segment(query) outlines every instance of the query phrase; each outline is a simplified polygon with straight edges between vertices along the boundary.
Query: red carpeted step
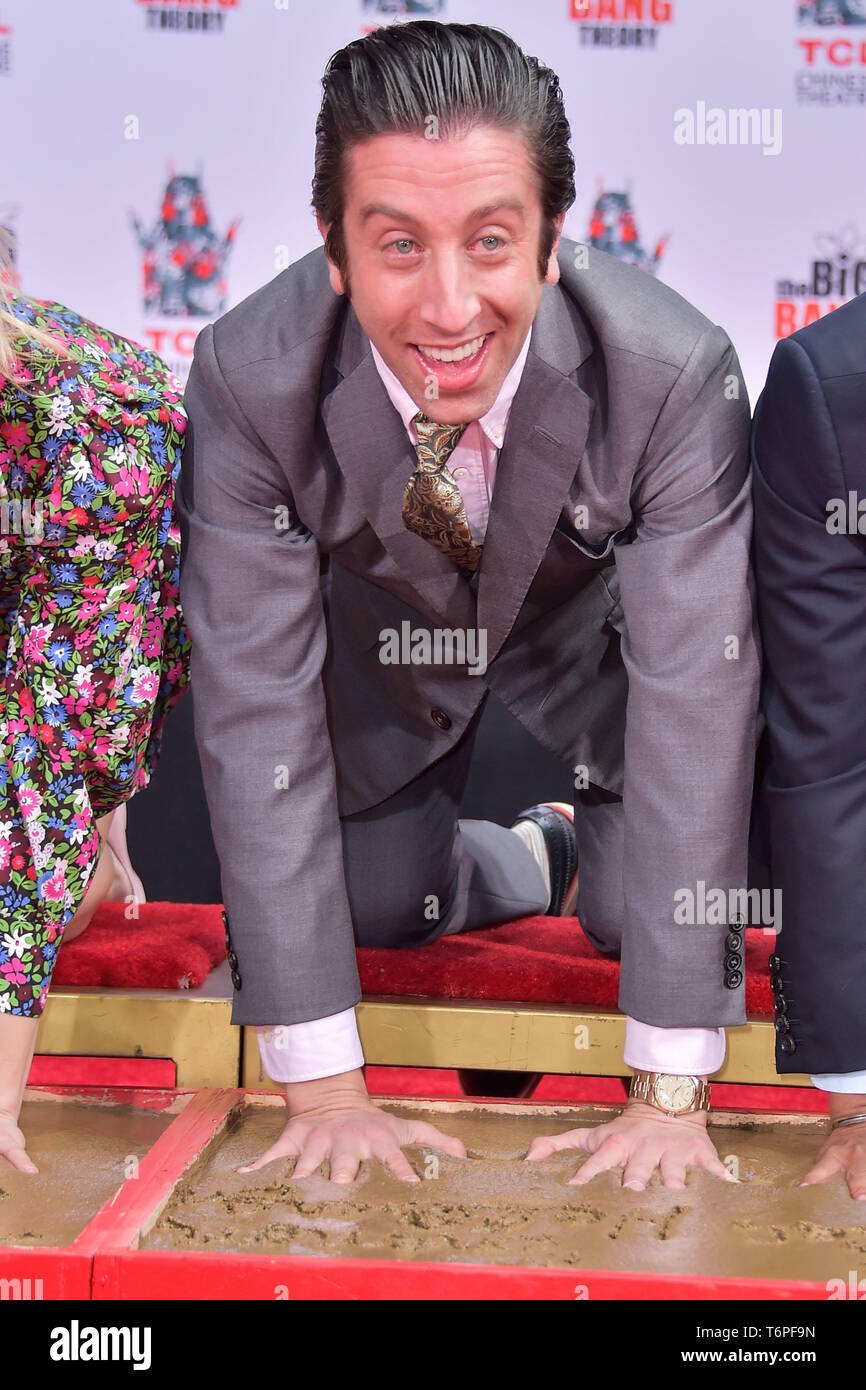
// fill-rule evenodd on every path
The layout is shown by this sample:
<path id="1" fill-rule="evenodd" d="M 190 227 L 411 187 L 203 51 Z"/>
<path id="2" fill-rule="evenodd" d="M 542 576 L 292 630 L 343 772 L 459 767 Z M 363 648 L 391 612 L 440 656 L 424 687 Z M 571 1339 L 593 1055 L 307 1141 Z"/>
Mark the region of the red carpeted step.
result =
<path id="1" fill-rule="evenodd" d="M 156 902 L 139 905 L 137 919 L 125 919 L 126 903 L 102 903 L 84 933 L 61 946 L 51 984 L 66 987 L 102 985 L 118 988 L 152 988 L 191 989 L 203 983 L 209 973 L 226 956 L 225 937 L 218 904 L 184 904 Z"/>
<path id="2" fill-rule="evenodd" d="M 598 952 L 585 937 L 576 918 L 533 916 L 492 928 L 446 937 L 426 947 L 398 951 L 368 948 L 358 950 L 361 985 L 365 994 L 412 995 L 480 1000 L 489 999 L 616 1009 L 618 996 L 619 960 Z M 767 961 L 777 939 L 758 928 L 746 930 L 746 1009 L 752 1016 L 771 1017 L 773 1012 Z"/>
<path id="3" fill-rule="evenodd" d="M 530 916 L 496 927 L 445 937 L 425 947 L 404 949 L 362 948 L 357 951 L 361 984 L 364 994 L 509 1001 L 616 1009 L 620 962 L 597 951 L 586 939 L 576 918 Z M 102 903 L 85 933 L 61 947 L 53 983 L 64 986 L 95 985 L 181 989 L 198 986 L 226 955 L 220 904 L 183 904 L 156 902 L 139 906 L 137 920 L 127 920 L 123 903 Z M 747 930 L 746 1010 L 752 1017 L 773 1016 L 767 960 L 775 945 L 775 935 L 757 928 Z"/>

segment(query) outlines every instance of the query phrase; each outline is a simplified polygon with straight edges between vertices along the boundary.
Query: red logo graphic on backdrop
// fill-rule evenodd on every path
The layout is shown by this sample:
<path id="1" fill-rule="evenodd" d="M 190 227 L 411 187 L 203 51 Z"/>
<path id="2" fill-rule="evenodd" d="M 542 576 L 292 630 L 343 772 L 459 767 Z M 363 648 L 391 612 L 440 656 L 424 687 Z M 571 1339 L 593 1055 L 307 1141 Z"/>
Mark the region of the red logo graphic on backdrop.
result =
<path id="1" fill-rule="evenodd" d="M 172 170 L 162 198 L 159 214 L 148 230 L 134 214 L 130 214 L 142 254 L 145 312 L 172 315 L 212 317 L 224 311 L 227 292 L 225 272 L 239 222 L 234 220 L 222 236 L 214 228 L 201 183 L 201 175 L 175 175 Z"/>
<path id="2" fill-rule="evenodd" d="M 586 47 L 649 50 L 655 48 L 661 27 L 673 22 L 673 0 L 571 0 L 570 17 L 581 23 L 580 44 Z"/>
<path id="3" fill-rule="evenodd" d="M 815 244 L 819 254 L 810 264 L 807 276 L 801 280 L 780 279 L 776 284 L 775 319 L 775 338 L 783 338 L 830 313 L 843 303 L 866 290 L 866 245 L 854 224 L 849 224 L 838 234 L 822 233 L 815 236 Z"/>
<path id="4" fill-rule="evenodd" d="M 640 241 L 629 191 L 603 190 L 601 181 L 597 180 L 598 194 L 590 219 L 588 240 L 590 245 L 615 256 L 652 274 L 657 272 L 663 252 L 670 237 L 666 234 L 658 240 L 652 253 L 647 252 Z"/>

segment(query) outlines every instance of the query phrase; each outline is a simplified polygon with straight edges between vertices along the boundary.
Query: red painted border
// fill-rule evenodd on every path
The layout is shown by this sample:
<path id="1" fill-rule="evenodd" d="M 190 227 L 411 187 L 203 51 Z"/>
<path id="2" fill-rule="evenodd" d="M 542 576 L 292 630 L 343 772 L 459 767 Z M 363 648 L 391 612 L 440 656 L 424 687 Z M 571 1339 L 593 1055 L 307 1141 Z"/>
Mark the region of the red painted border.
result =
<path id="1" fill-rule="evenodd" d="M 42 1091 L 74 1100 L 106 1102 L 131 1106 L 142 1109 L 163 1110 L 170 1108 L 178 1097 L 193 1093 L 187 1088 L 141 1089 L 129 1086 L 92 1086 L 52 1083 L 28 1086 L 28 1091 Z"/>
<path id="2" fill-rule="evenodd" d="M 207 1088 L 196 1092 L 140 1162 L 137 1178 L 127 1179 L 68 1248 L 0 1247 L 0 1277 L 42 1278 L 44 1298 L 184 1300 L 411 1300 L 742 1300 L 827 1300 L 826 1284 L 815 1281 L 758 1279 L 412 1261 L 276 1256 L 222 1252 L 151 1251 L 134 1248 L 141 1232 L 212 1137 L 250 1093 L 237 1088 Z M 104 1098 L 134 1103 L 129 1088 L 105 1088 Z M 164 1106 L 182 1092 L 150 1092 L 147 1100 Z"/>
<path id="3" fill-rule="evenodd" d="M 827 1300 L 826 1284 L 819 1282 L 676 1275 L 515 1266 L 455 1264 L 321 1257 L 272 1257 L 242 1254 L 143 1250 L 103 1250 L 94 1258 L 93 1299 L 98 1300 L 277 1300 L 402 1300 L 622 1300 Z"/>
<path id="4" fill-rule="evenodd" d="M 91 1298 L 92 1260 L 89 1254 L 75 1253 L 64 1247 L 30 1247 L 0 1246 L 0 1279 L 31 1280 L 28 1301 L 87 1300 Z M 13 1306 L 16 1300 L 10 1299 L 8 1303 L 4 1299 L 0 1305 L 5 1308 Z M 22 1293 L 26 1291 L 26 1286 L 22 1286 Z"/>
<path id="5" fill-rule="evenodd" d="M 243 1092 L 236 1088 L 204 1088 L 194 1094 L 184 1110 L 177 1116 L 140 1161 L 137 1176 L 126 1180 L 95 1215 L 69 1248 L 93 1254 L 108 1247 L 114 1249 L 134 1244 L 143 1225 L 168 1196 L 178 1180 L 217 1131 L 231 1110 L 242 1101 Z"/>
<path id="6" fill-rule="evenodd" d="M 102 1205 L 71 1244 L 65 1247 L 0 1245 L 0 1278 L 30 1280 L 30 1288 L 22 1284 L 22 1292 L 30 1295 L 26 1301 L 87 1300 L 91 1298 L 93 1260 L 89 1234 L 99 1235 L 107 1223 L 115 1229 L 111 1208 L 117 1198 L 117 1194 Z M 30 1087 L 70 1099 L 98 1100 L 156 1110 L 166 1110 L 179 1096 L 189 1093 L 177 1090 L 139 1090 L 127 1087 L 103 1087 L 85 1088 L 54 1085 Z M 174 1118 L 157 1142 L 141 1162 L 140 1171 L 163 1139 L 179 1132 L 176 1127 L 185 1114 L 186 1109 Z M 195 1096 L 188 1104 L 195 1104 Z M 41 1288 L 35 1282 L 41 1279 Z"/>
<path id="7" fill-rule="evenodd" d="M 433 1262 L 278 1256 L 219 1252 L 160 1251 L 131 1249 L 141 1227 L 197 1153 L 196 1144 L 207 1142 L 230 1109 L 252 1092 L 220 1091 L 195 1096 L 200 1102 L 181 1136 L 167 1151 L 167 1159 L 148 1183 L 139 1182 L 121 1221 L 106 1220 L 94 1257 L 92 1297 L 97 1300 L 142 1298 L 159 1300 L 214 1299 L 277 1300 L 279 1292 L 290 1300 L 479 1299 L 525 1300 L 696 1299 L 827 1300 L 824 1282 L 678 1275 Z M 193 1101 L 162 1138 L 166 1141 L 192 1109 Z"/>

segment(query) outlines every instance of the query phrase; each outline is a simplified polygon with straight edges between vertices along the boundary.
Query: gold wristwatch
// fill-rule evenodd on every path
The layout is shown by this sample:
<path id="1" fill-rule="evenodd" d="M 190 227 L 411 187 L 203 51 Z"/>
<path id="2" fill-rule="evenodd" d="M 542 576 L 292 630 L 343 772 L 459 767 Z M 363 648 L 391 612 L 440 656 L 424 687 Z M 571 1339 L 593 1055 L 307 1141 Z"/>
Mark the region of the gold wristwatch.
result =
<path id="1" fill-rule="evenodd" d="M 681 1115 L 701 1110 L 709 1110 L 711 1086 L 703 1078 L 695 1076 L 636 1071 L 632 1077 L 629 1094 L 630 1099 L 643 1101 L 671 1116 Z"/>

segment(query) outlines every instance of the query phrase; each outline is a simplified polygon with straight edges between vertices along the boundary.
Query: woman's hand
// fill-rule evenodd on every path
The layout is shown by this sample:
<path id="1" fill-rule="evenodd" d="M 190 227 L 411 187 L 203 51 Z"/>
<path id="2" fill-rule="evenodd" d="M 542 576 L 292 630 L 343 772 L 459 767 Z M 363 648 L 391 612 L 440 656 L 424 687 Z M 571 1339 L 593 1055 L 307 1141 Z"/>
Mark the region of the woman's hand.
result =
<path id="1" fill-rule="evenodd" d="M 0 1155 L 6 1158 L 17 1170 L 28 1173 L 35 1173 L 39 1171 L 26 1152 L 24 1135 L 18 1126 L 17 1116 L 5 1111 L 0 1111 Z"/>

